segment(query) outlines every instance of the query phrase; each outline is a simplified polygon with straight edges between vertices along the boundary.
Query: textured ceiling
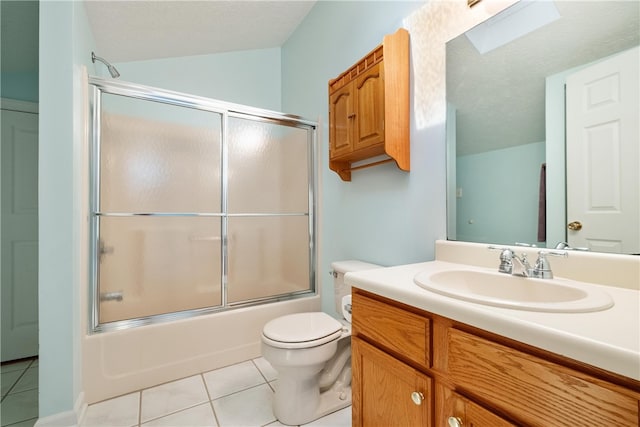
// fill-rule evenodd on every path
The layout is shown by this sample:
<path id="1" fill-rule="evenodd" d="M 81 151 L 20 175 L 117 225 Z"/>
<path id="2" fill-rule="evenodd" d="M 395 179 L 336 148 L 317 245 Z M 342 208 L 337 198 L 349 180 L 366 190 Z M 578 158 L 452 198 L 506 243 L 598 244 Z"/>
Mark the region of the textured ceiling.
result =
<path id="1" fill-rule="evenodd" d="M 309 0 L 295 1 L 234 1 L 212 0 L 201 1 L 183 0 L 176 1 L 154 0 L 136 1 L 121 0 L 115 1 L 87 0 L 85 6 L 96 44 L 96 53 L 111 62 L 122 62 L 225 52 L 243 50 L 279 47 L 287 40 L 316 2 Z"/>
<path id="2" fill-rule="evenodd" d="M 111 62 L 121 62 L 276 47 L 281 46 L 295 30 L 314 5 L 316 0 L 284 1 L 265 1 L 181 0 L 177 1 L 155 0 L 118 0 L 114 1 L 94 0 L 85 0 L 84 4 L 96 44 L 96 53 Z M 1 54 L 2 72 L 38 72 L 38 1 L 14 1 L 2 0 L 0 4 L 2 50 Z"/>

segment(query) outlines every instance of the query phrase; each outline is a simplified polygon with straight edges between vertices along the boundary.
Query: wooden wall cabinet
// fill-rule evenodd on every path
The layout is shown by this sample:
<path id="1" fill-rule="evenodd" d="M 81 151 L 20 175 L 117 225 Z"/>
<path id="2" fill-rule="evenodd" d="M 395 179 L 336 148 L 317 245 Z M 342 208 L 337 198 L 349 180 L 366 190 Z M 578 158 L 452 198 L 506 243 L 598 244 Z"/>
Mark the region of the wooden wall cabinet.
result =
<path id="1" fill-rule="evenodd" d="M 337 172 L 344 181 L 351 181 L 351 171 L 394 160 L 399 168 L 406 171 L 410 170 L 409 68 L 409 35 L 405 29 L 399 29 L 395 34 L 385 36 L 382 44 L 377 47 L 349 69 L 336 78 L 329 81 L 329 168 Z M 385 154 L 391 158 L 353 167 L 352 163 L 361 161 Z"/>
<path id="2" fill-rule="evenodd" d="M 609 372 L 503 337 L 354 288 L 352 309 L 353 426 L 389 425 L 454 427 L 561 426 L 638 426 L 640 422 L 640 382 Z M 422 347 L 424 355 L 416 353 Z"/>

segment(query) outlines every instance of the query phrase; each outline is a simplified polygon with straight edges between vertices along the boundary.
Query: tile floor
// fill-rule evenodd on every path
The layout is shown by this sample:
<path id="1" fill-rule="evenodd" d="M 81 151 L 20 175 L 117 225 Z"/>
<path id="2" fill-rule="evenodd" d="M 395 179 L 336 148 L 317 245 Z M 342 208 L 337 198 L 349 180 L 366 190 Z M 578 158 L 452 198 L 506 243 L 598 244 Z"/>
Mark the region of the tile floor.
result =
<path id="1" fill-rule="evenodd" d="M 177 427 L 181 426 L 190 427 L 202 426 L 223 427 L 282 426 L 272 414 L 271 404 L 276 373 L 266 360 L 258 358 L 252 360 L 135 392 L 91 405 L 87 409 L 82 427 L 147 427 L 156 426 Z M 8 426 L 15 427 L 32 426 L 37 417 L 37 368 L 35 372 L 35 388 L 27 388 L 33 383 L 33 367 L 38 361 L 31 360 L 25 365 L 7 372 L 7 382 L 14 381 L 8 388 L 5 399 L 5 365 L 2 366 L 2 427 Z M 351 427 L 351 407 L 347 407 L 304 426 L 327 427 Z M 31 391 L 35 397 L 35 413 L 27 409 L 27 405 L 21 403 L 18 410 L 11 412 L 10 406 L 5 407 L 5 400 L 10 405 L 16 405 L 9 397 Z M 5 409 L 8 414 L 5 421 Z M 21 409 L 24 415 L 18 414 Z M 24 396 L 23 401 L 29 400 Z"/>
<path id="2" fill-rule="evenodd" d="M 7 363 L 3 363 L 0 368 L 0 384 L 1 392 L 0 415 L 1 426 L 22 427 L 30 427 L 34 425 L 37 420 L 38 414 L 38 362 L 37 358 L 31 358 Z"/>

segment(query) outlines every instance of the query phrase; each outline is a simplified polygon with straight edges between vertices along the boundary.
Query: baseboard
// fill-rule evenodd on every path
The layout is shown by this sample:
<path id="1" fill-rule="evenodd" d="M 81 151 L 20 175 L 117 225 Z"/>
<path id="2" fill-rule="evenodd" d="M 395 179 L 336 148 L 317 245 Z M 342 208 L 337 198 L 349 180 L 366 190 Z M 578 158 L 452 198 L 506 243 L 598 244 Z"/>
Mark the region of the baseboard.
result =
<path id="1" fill-rule="evenodd" d="M 78 426 L 80 426 L 84 420 L 86 412 L 88 405 L 85 398 L 85 391 L 81 392 L 76 400 L 74 407 L 74 411 L 76 415 Z"/>
<path id="2" fill-rule="evenodd" d="M 85 416 L 87 405 L 84 398 L 84 392 L 81 392 L 76 400 L 73 410 L 62 412 L 45 417 L 39 418 L 33 427 L 75 427 L 80 426 Z"/>

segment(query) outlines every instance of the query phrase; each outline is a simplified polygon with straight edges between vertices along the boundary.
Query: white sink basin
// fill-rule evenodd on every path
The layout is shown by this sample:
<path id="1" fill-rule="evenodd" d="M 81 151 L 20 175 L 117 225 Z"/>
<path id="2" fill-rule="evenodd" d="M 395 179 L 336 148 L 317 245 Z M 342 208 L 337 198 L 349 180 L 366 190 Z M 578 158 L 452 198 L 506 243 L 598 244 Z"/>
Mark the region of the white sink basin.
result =
<path id="1" fill-rule="evenodd" d="M 613 306 L 613 300 L 607 293 L 589 284 L 560 278 L 548 279 L 538 279 L 513 276 L 507 274 L 482 270 L 475 270 L 455 269 L 436 272 L 423 272 L 416 275 L 413 280 L 417 285 L 427 290 L 450 297 L 487 305 L 530 311 L 557 312 L 588 312 L 604 310 Z"/>

